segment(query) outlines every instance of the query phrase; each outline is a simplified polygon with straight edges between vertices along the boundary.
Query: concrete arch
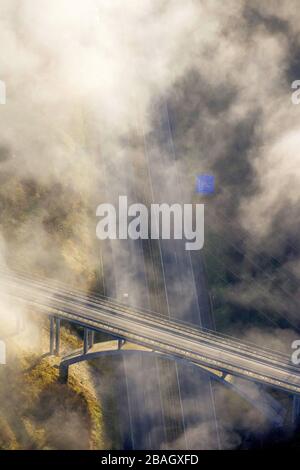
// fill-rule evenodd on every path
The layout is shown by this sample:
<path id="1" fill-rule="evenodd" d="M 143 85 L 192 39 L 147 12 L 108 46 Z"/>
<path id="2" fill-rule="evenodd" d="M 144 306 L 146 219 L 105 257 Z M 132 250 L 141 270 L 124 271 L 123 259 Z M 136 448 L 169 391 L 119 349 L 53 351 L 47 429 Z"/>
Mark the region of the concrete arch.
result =
<path id="1" fill-rule="evenodd" d="M 149 356 L 149 355 L 178 362 L 191 367 L 196 367 L 214 379 L 229 387 L 262 413 L 276 426 L 282 426 L 286 412 L 282 405 L 270 395 L 255 384 L 243 384 L 240 379 L 236 384 L 236 378 L 230 374 L 206 367 L 187 360 L 179 358 L 132 343 L 127 343 L 120 340 L 113 340 L 102 343 L 98 343 L 94 347 L 84 354 L 81 350 L 76 351 L 68 356 L 63 357 L 60 364 L 60 381 L 65 384 L 68 379 L 69 367 L 77 363 L 91 360 L 103 357 L 123 354 L 132 355 L 137 353 Z"/>

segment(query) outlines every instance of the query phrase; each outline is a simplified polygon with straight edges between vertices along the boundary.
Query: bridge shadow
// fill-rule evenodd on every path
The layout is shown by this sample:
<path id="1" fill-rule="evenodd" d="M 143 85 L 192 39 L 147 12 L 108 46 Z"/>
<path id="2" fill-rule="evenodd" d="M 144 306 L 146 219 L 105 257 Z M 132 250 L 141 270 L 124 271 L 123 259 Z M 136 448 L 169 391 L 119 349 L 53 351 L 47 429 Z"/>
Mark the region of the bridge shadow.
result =
<path id="1" fill-rule="evenodd" d="M 111 450 L 122 450 L 126 444 L 121 433 L 120 420 L 120 411 L 122 407 L 128 405 L 120 399 L 120 390 L 125 389 L 124 378 L 121 373 L 123 361 L 121 354 L 120 356 L 112 356 L 109 361 L 105 360 L 108 358 L 103 356 L 90 360 L 90 367 L 99 373 L 92 376 L 92 380 L 97 399 L 101 405 L 103 427 L 105 438 Z"/>

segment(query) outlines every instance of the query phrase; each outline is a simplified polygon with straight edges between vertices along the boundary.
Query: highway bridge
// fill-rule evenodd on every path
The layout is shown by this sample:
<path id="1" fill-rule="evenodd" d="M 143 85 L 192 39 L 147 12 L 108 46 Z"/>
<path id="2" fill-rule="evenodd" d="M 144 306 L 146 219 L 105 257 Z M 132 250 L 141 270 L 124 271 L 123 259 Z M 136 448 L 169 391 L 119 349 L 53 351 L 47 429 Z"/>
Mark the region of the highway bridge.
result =
<path id="1" fill-rule="evenodd" d="M 120 347 L 126 342 L 175 360 L 188 362 L 202 368 L 213 376 L 229 381 L 231 377 L 238 377 L 287 392 L 295 396 L 300 396 L 300 369 L 292 364 L 288 355 L 231 338 L 215 332 L 194 327 L 186 323 L 168 320 L 158 314 L 146 310 L 129 307 L 112 299 L 93 295 L 86 295 L 80 291 L 72 289 L 52 281 L 42 281 L 38 279 L 28 277 L 22 273 L 1 273 L 2 295 L 7 295 L 21 302 L 33 306 L 38 310 L 47 314 L 57 322 L 56 339 L 56 350 L 59 351 L 59 323 L 61 319 L 80 325 L 85 329 L 85 337 L 84 354 L 93 345 L 92 336 L 89 332 L 99 331 L 107 333 L 118 340 Z M 53 350 L 54 332 L 52 325 L 51 332 L 51 342 Z"/>

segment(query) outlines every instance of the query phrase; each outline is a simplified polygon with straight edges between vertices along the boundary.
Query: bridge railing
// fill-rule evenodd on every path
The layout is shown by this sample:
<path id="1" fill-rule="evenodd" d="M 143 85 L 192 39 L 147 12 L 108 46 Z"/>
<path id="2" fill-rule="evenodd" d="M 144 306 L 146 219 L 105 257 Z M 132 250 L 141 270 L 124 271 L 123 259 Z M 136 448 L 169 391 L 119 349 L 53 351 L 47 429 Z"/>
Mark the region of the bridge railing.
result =
<path id="1" fill-rule="evenodd" d="M 93 302 L 100 307 L 105 307 L 118 308 L 135 316 L 153 321 L 153 316 L 162 322 L 167 325 L 180 325 L 189 329 L 185 331 L 196 333 L 206 333 L 211 338 L 215 340 L 223 339 L 243 348 L 248 347 L 252 349 L 255 348 L 275 358 L 281 358 L 285 360 L 290 360 L 290 356 L 282 352 L 276 351 L 270 348 L 256 344 L 247 340 L 242 341 L 229 335 L 204 328 L 197 327 L 192 323 L 182 320 L 178 320 L 174 321 L 170 320 L 158 312 L 155 312 L 148 309 L 129 307 L 128 305 L 110 297 L 101 295 L 87 294 L 81 289 L 72 289 L 61 281 L 53 280 L 45 280 L 36 276 L 29 277 L 26 273 L 19 270 L 11 272 L 0 268 L 0 272 L 5 278 L 27 283 L 38 286 L 42 289 L 48 289 L 54 294 L 63 295 L 67 294 L 72 296 L 81 302 L 86 303 Z"/>

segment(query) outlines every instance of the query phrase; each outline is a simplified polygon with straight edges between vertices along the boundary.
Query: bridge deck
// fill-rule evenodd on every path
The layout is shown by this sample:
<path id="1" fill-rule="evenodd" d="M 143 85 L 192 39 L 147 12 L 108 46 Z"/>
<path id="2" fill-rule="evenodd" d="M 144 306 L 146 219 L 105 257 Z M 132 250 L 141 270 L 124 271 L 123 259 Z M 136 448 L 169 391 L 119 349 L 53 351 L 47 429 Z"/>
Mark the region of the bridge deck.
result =
<path id="1" fill-rule="evenodd" d="M 225 338 L 214 332 L 209 332 L 159 318 L 155 318 L 149 314 L 133 310 L 112 301 L 98 299 L 92 302 L 87 297 L 84 302 L 82 297 L 74 293 L 32 281 L 9 276 L 1 282 L 6 285 L 6 292 L 21 301 L 37 306 L 42 310 L 85 327 L 98 331 L 104 331 L 116 337 L 126 339 L 132 343 L 201 365 L 267 385 L 295 394 L 300 394 L 300 372 L 298 368 L 290 363 L 289 356 Z"/>

